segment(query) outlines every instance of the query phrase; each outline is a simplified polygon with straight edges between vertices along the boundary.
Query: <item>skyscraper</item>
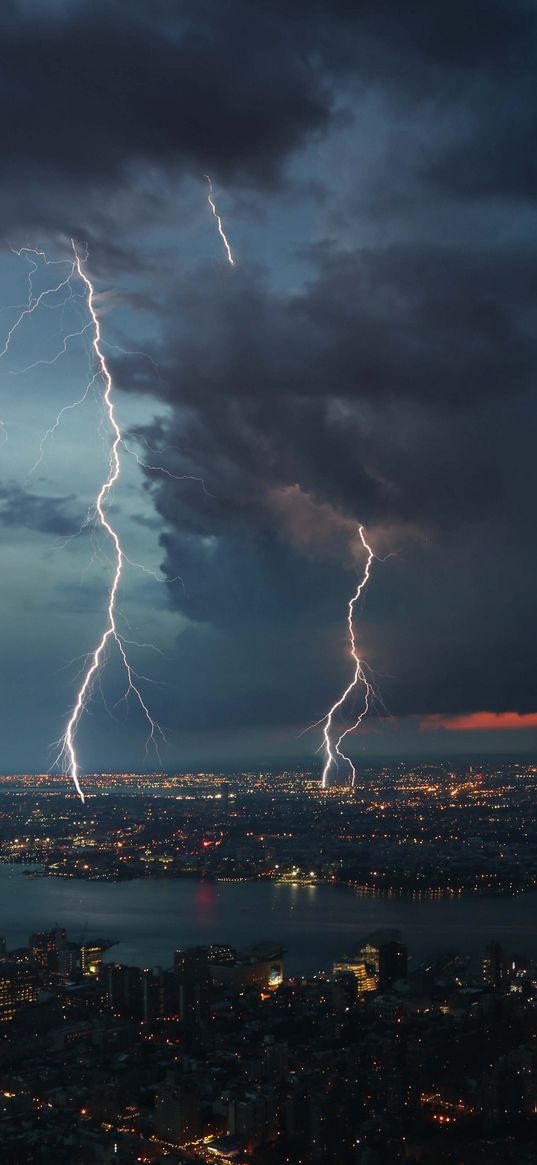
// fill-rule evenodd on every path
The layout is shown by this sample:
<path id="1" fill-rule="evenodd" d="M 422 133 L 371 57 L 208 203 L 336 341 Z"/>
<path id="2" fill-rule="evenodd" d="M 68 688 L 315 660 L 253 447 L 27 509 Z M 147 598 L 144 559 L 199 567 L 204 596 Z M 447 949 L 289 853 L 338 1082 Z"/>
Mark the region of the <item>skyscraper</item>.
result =
<path id="1" fill-rule="evenodd" d="M 194 947 L 175 951 L 174 969 L 178 988 L 178 1009 L 181 1022 L 186 1030 L 200 1034 L 207 1026 L 209 1014 L 210 973 L 209 968 L 209 950 L 204 947 Z"/>
<path id="2" fill-rule="evenodd" d="M 29 964 L 4 962 L 0 966 L 0 1024 L 13 1020 L 17 1011 L 26 1004 L 35 1003 L 38 997 L 38 987 L 34 972 Z"/>
<path id="3" fill-rule="evenodd" d="M 380 992 L 389 990 L 397 980 L 406 978 L 408 958 L 407 947 L 401 942 L 397 940 L 390 940 L 379 945 L 379 960 L 378 983 Z"/>

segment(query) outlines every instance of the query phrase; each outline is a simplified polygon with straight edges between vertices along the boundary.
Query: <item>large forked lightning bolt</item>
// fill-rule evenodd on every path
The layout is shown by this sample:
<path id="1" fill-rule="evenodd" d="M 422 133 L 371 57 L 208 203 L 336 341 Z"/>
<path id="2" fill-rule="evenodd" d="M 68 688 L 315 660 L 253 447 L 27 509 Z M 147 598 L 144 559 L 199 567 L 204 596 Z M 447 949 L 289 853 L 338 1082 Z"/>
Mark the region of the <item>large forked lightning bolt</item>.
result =
<path id="1" fill-rule="evenodd" d="M 342 752 L 340 746 L 347 735 L 358 728 L 369 711 L 372 687 L 364 671 L 364 666 L 358 654 L 354 627 L 355 607 L 362 597 L 370 577 L 372 563 L 375 556 L 365 537 L 363 526 L 359 526 L 359 533 L 362 544 L 367 555 L 364 572 L 355 592 L 349 602 L 347 618 L 351 656 L 354 662 L 354 676 L 340 697 L 331 707 L 324 721 L 323 734 L 323 746 L 325 761 L 322 776 L 322 787 L 326 787 L 331 769 L 338 766 L 338 757 L 350 766 L 353 785 L 356 777 L 356 770 L 351 758 Z M 342 709 L 347 701 L 360 685 L 364 692 L 364 706 L 352 724 L 341 731 L 334 744 L 332 738 L 335 715 Z"/>
<path id="2" fill-rule="evenodd" d="M 82 260 L 72 240 L 73 260 L 47 260 L 45 252 L 28 247 L 15 252 L 30 264 L 27 303 L 17 307 L 18 316 L 10 328 L 0 354 L 1 359 L 10 349 L 12 340 L 19 327 L 41 307 L 63 307 L 79 298 L 85 302 L 90 319 L 78 331 L 65 335 L 60 350 L 51 359 L 39 359 L 16 373 L 21 374 L 44 364 L 54 365 L 66 351 L 70 340 L 92 334 L 88 344 L 97 365 L 92 371 L 81 396 L 61 408 L 52 424 L 45 432 L 40 440 L 38 457 L 28 474 L 29 479 L 42 461 L 47 441 L 53 437 L 65 415 L 83 404 L 98 380 L 102 385 L 102 405 L 112 433 L 108 475 L 79 530 L 64 541 L 69 541 L 96 520 L 112 544 L 115 563 L 113 577 L 108 594 L 107 619 L 101 639 L 93 653 L 84 657 L 81 682 L 65 732 L 57 746 L 59 750 L 53 765 L 66 767 L 82 802 L 85 798 L 80 783 L 75 741 L 78 725 L 92 694 L 94 681 L 99 683 L 107 645 L 113 638 L 118 648 L 128 681 L 123 699 L 134 693 L 150 727 L 145 747 L 151 742 L 157 751 L 157 734 L 164 740 L 164 734 L 150 714 L 135 680 L 142 679 L 151 682 L 148 677 L 137 675 L 128 661 L 125 646 L 149 647 L 153 644 L 138 644 L 119 635 L 116 620 L 116 601 L 124 564 L 130 564 L 160 582 L 165 581 L 153 571 L 128 557 L 120 543 L 118 534 L 107 517 L 106 506 L 111 490 L 118 480 L 121 472 L 120 450 L 130 453 L 144 470 L 162 474 L 179 481 L 189 479 L 200 483 L 208 495 L 203 478 L 189 474 L 175 474 L 165 467 L 143 461 L 124 438 L 115 416 L 112 379 L 103 351 L 106 341 L 101 337 L 100 323 L 95 307 L 95 289 L 84 268 L 87 256 Z M 43 259 L 46 266 L 68 266 L 69 274 L 36 296 L 32 280 L 38 268 L 38 259 Z M 58 304 L 48 301 L 64 288 L 67 296 Z M 79 293 L 73 291 L 72 281 L 76 276 L 81 280 L 84 289 Z M 1 436 L 7 437 L 4 422 L 0 421 Z M 149 358 L 158 373 L 158 367 L 147 353 L 137 353 Z M 178 576 L 165 582 L 183 582 Z"/>
<path id="3" fill-rule="evenodd" d="M 218 227 L 218 231 L 223 241 L 227 253 L 227 257 L 230 264 L 234 265 L 235 262 L 230 245 L 223 229 L 221 217 L 218 213 L 212 196 L 213 190 L 212 182 L 210 176 L 205 174 L 209 187 L 208 202 L 210 206 Z"/>
<path id="4" fill-rule="evenodd" d="M 150 729 L 148 740 L 154 740 L 157 732 L 162 736 L 162 731 L 153 719 L 134 680 L 134 674 L 128 660 L 123 643 L 116 626 L 116 600 L 125 556 L 117 532 L 107 518 L 105 507 L 110 492 L 120 476 L 121 466 L 119 451 L 122 441 L 122 434 L 116 419 L 112 394 L 113 382 L 101 345 L 100 323 L 95 310 L 95 293 L 93 284 L 84 269 L 73 240 L 74 266 L 87 291 L 87 301 L 93 329 L 92 346 L 104 387 L 103 400 L 113 437 L 110 456 L 109 473 L 102 485 L 97 496 L 95 507 L 99 522 L 111 541 L 114 550 L 115 568 L 108 598 L 106 627 L 85 671 L 61 744 L 58 761 L 63 758 L 68 762 L 69 774 L 82 801 L 85 799 L 79 780 L 79 770 L 75 742 L 76 730 L 91 691 L 93 680 L 100 670 L 107 643 L 113 639 L 117 645 L 128 680 L 127 695 L 130 691 L 135 695 L 146 718 Z"/>

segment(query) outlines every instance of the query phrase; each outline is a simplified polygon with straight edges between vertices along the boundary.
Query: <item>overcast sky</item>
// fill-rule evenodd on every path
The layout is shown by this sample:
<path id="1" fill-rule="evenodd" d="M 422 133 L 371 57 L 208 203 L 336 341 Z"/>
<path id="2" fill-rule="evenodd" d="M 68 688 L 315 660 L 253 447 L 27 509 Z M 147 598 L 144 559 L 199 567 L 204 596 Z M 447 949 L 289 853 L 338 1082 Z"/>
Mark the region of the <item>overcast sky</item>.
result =
<path id="1" fill-rule="evenodd" d="M 29 296 L 27 246 L 66 261 L 72 236 L 85 249 L 128 449 L 168 474 L 140 467 L 126 448 L 112 510 L 127 555 L 162 580 L 126 565 L 118 616 L 146 700 L 166 731 L 163 768 L 316 755 L 320 732 L 299 733 L 323 715 L 352 674 L 345 640 L 347 604 L 363 565 L 356 528 L 362 522 L 379 557 L 358 623 L 359 646 L 374 672 L 385 708 L 354 741 L 359 756 L 531 750 L 537 737 L 535 477 L 537 304 L 536 5 L 519 0 L 414 2 L 353 0 L 152 0 L 5 0 L 1 17 L 0 348 Z M 81 398 L 92 373 L 87 331 L 65 342 L 88 322 L 80 283 L 69 303 L 61 290 L 21 323 L 0 363 L 2 578 L 2 770 L 47 770 L 75 696 L 79 669 L 101 633 L 112 561 L 105 540 L 83 524 L 108 463 L 98 382 L 39 452 L 41 439 L 63 405 Z M 134 704 L 126 705 L 120 663 L 112 651 L 79 733 L 79 760 L 85 769 L 156 767 L 144 754 L 145 726 Z M 207 202 L 207 173 L 236 259 L 230 267 Z M 36 295 L 69 269 L 38 261 L 32 284 Z"/>

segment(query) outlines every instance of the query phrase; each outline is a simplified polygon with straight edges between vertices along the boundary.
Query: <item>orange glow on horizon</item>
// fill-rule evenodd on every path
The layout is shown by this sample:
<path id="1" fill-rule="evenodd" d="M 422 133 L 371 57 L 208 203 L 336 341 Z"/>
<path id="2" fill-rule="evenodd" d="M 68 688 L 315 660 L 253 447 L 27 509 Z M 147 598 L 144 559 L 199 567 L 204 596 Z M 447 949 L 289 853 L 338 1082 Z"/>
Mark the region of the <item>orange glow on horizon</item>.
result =
<path id="1" fill-rule="evenodd" d="M 482 711 L 463 715 L 449 717 L 438 713 L 420 718 L 420 731 L 433 731 L 439 729 L 443 729 L 447 731 L 475 731 L 537 729 L 537 712 L 523 713 L 508 711 L 498 713 L 486 711 Z"/>

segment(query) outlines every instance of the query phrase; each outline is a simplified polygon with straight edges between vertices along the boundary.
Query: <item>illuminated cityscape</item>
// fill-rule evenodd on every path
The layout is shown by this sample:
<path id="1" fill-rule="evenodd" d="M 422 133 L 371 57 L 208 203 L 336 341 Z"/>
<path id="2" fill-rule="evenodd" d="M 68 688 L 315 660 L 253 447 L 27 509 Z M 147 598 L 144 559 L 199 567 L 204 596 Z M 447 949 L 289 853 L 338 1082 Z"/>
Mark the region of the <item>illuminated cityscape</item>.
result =
<path id="1" fill-rule="evenodd" d="M 0 965 L 0 1115 L 4 1159 L 9 1165 L 23 1160 L 153 1162 L 185 1165 L 202 1161 L 247 1163 L 391 1161 L 395 1162 L 456 1160 L 462 1146 L 493 1161 L 508 1160 L 513 1129 L 521 1139 L 516 1160 L 530 1164 L 537 1137 L 537 959 L 506 951 L 497 943 L 489 943 L 475 969 L 463 954 L 452 952 L 409 969 L 405 944 L 392 932 L 377 932 L 366 937 L 356 958 L 335 964 L 331 975 L 286 976 L 282 949 L 268 942 L 238 953 L 228 943 L 177 949 L 168 969 L 150 969 L 101 961 L 107 943 L 91 938 L 72 943 L 64 928 L 32 934 L 27 946 L 11 950 L 4 940 Z"/>
<path id="2" fill-rule="evenodd" d="M 97 774 L 85 776 L 87 807 L 79 810 L 60 777 L 36 776 L 0 777 L 0 861 L 36 864 L 31 876 L 70 877 L 117 882 L 134 878 L 198 876 L 223 880 L 271 879 L 285 883 L 346 882 L 365 894 L 432 896 L 471 893 L 514 893 L 537 886 L 537 838 L 532 825 L 532 808 L 537 797 L 537 765 L 494 761 L 483 764 L 424 764 L 364 767 L 354 787 L 322 788 L 318 769 L 235 773 L 190 773 L 173 775 Z"/>
<path id="3" fill-rule="evenodd" d="M 537 551 L 534 468 L 537 427 L 537 6 L 529 0 L 381 0 L 4 0 L 0 31 L 1 212 L 0 283 L 0 1165 L 537 1165 Z"/>
<path id="4" fill-rule="evenodd" d="M 468 1161 L 531 1161 L 537 1145 L 537 930 L 495 934 L 495 915 L 488 913 L 476 944 L 464 930 L 468 901 L 518 901 L 532 913 L 537 837 L 528 809 L 536 795 L 537 767 L 520 762 L 369 766 L 353 788 L 323 790 L 320 769 L 164 775 L 94 774 L 86 779 L 87 808 L 57 778 L 20 776 L 2 778 L 2 862 L 13 887 L 22 880 L 38 911 L 44 928 L 16 947 L 7 932 L 0 946 L 0 1108 L 6 1165 L 27 1161 L 136 1162 L 189 1165 L 199 1161 L 255 1165 L 458 1162 L 463 1145 Z M 61 910 L 65 879 L 80 885 L 108 882 L 107 895 L 128 886 L 180 886 L 208 940 L 192 945 L 181 943 L 181 920 L 160 966 L 142 963 L 139 911 L 123 924 L 121 934 L 96 934 L 85 913 L 92 905 L 80 898 L 77 933 L 42 913 Z M 223 929 L 221 906 L 213 913 L 213 892 L 236 892 L 247 882 L 254 893 L 271 883 L 291 914 L 305 893 L 351 894 L 331 941 L 339 946 L 328 966 L 326 919 L 320 899 L 310 903 L 307 926 L 316 925 L 308 971 L 296 972 L 305 932 L 298 917 L 281 940 L 275 930 L 283 917 L 254 904 L 255 917 L 238 923 L 253 939 L 238 947 Z M 418 955 L 404 902 L 417 911 L 460 902 L 465 913 L 440 946 L 431 933 L 421 936 Z M 366 928 L 352 904 L 388 902 L 403 925 Z M 173 933 L 173 922 L 153 919 L 152 925 Z M 508 1156 L 516 1128 L 518 1156 Z"/>

